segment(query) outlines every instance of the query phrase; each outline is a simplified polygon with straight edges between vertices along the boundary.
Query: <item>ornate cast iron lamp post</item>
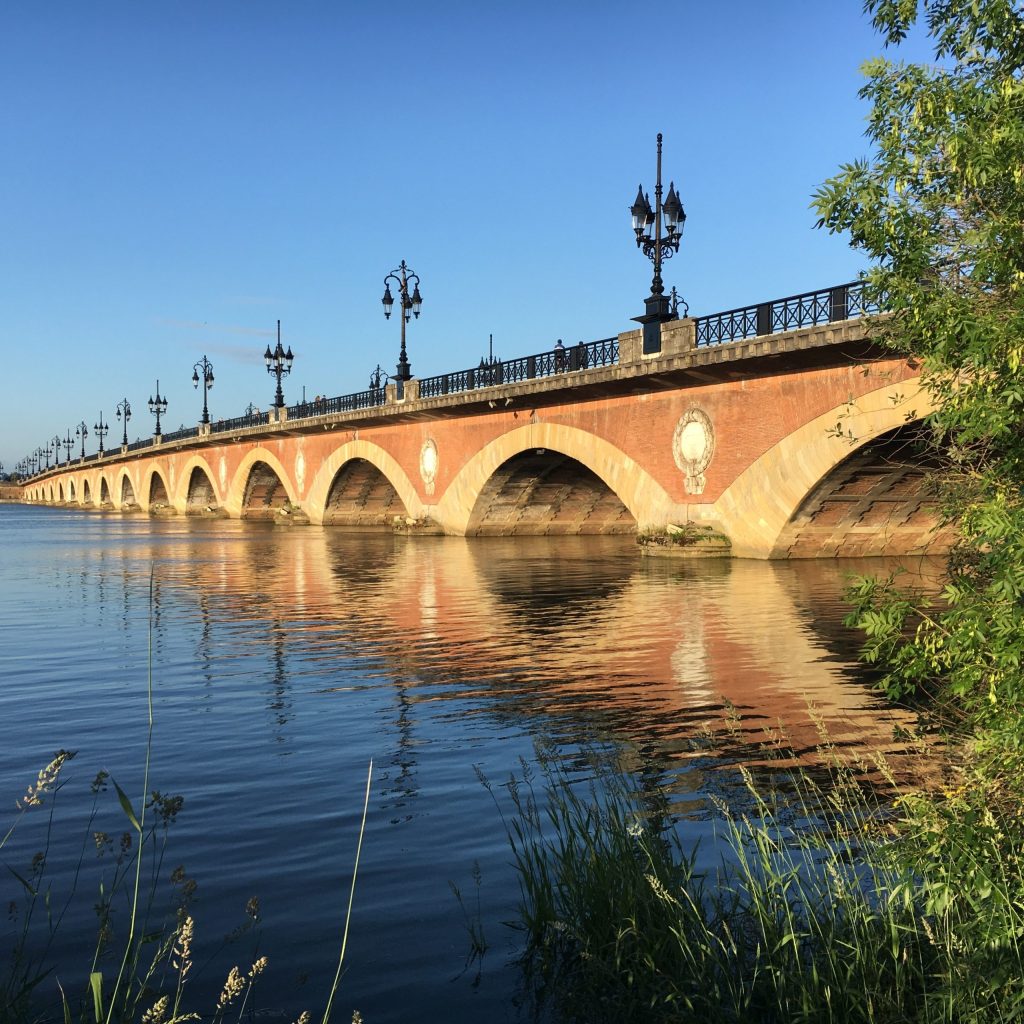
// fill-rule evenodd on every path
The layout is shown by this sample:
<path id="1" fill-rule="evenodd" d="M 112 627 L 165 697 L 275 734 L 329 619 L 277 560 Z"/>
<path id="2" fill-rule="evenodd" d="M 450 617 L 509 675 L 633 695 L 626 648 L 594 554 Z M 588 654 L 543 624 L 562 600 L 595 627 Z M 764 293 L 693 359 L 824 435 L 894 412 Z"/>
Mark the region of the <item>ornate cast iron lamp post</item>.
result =
<path id="1" fill-rule="evenodd" d="M 411 370 L 406 351 L 406 325 L 412 316 L 418 318 L 420 314 L 422 301 L 419 289 L 420 278 L 402 260 L 401 265 L 385 277 L 385 291 L 382 301 L 386 318 L 390 318 L 395 299 L 390 290 L 389 280 L 394 278 L 399 291 L 400 303 L 401 339 L 400 357 L 397 366 L 397 372 L 394 379 L 402 384 L 411 379 Z M 409 282 L 414 282 L 411 297 L 408 290 Z"/>
<path id="2" fill-rule="evenodd" d="M 109 429 L 109 424 L 104 422 L 102 412 L 101 412 L 98 423 L 94 424 L 94 431 L 98 437 L 99 443 L 98 453 L 101 457 L 104 453 L 104 449 L 103 440 Z"/>
<path id="3" fill-rule="evenodd" d="M 74 441 L 71 436 L 70 427 L 66 433 L 66 437 L 62 443 L 65 449 L 66 455 L 66 464 L 70 466 L 70 453 L 74 445 Z"/>
<path id="4" fill-rule="evenodd" d="M 641 184 L 631 209 L 632 223 L 637 245 L 654 264 L 651 294 L 645 301 L 646 311 L 644 315 L 633 319 L 643 325 L 643 353 L 653 353 L 661 350 L 660 323 L 674 319 L 675 315 L 664 292 L 661 270 L 662 261 L 669 258 L 678 251 L 686 217 L 684 210 L 672 182 L 664 204 L 662 204 L 662 134 L 657 135 L 657 171 L 654 209 L 650 204 L 649 195 L 645 195 Z"/>
<path id="5" fill-rule="evenodd" d="M 371 374 L 369 380 L 369 388 L 373 397 L 374 403 L 379 404 L 383 401 L 383 390 L 387 377 L 378 363 L 375 369 Z"/>
<path id="6" fill-rule="evenodd" d="M 44 447 L 40 447 L 39 451 L 40 459 L 40 463 L 45 458 L 45 469 L 49 471 L 50 465 L 50 461 L 51 449 L 49 443 Z"/>
<path id="7" fill-rule="evenodd" d="M 294 357 L 290 348 L 286 352 L 282 347 L 280 337 L 280 320 L 277 320 L 277 342 L 276 347 L 272 352 L 268 344 L 264 355 L 264 359 L 268 373 L 276 377 L 277 384 L 274 402 L 274 407 L 279 410 L 285 405 L 281 383 L 282 376 L 290 374 Z"/>
<path id="8" fill-rule="evenodd" d="M 57 434 L 51 443 L 54 457 L 54 466 L 59 468 L 60 462 L 60 451 L 62 444 L 62 438 Z"/>
<path id="9" fill-rule="evenodd" d="M 203 410 L 201 423 L 207 426 L 210 422 L 207 397 L 208 391 L 214 384 L 213 365 L 205 355 L 195 365 L 192 380 L 196 389 L 202 381 L 204 397 Z"/>
<path id="10" fill-rule="evenodd" d="M 161 436 L 161 425 L 160 421 L 161 415 L 166 412 L 168 404 L 166 398 L 159 395 L 159 380 L 156 381 L 156 392 L 155 397 L 148 398 L 148 406 L 151 413 L 155 415 L 156 419 L 156 424 L 154 434 L 157 437 Z"/>
<path id="11" fill-rule="evenodd" d="M 123 447 L 128 445 L 127 426 L 132 414 L 130 403 L 126 397 L 116 406 L 116 415 L 119 420 L 123 419 L 124 430 L 122 443 Z"/>
<path id="12" fill-rule="evenodd" d="M 85 441 L 88 435 L 88 430 L 85 421 L 83 421 L 76 427 L 76 436 L 80 438 L 81 442 L 81 460 L 85 461 Z"/>

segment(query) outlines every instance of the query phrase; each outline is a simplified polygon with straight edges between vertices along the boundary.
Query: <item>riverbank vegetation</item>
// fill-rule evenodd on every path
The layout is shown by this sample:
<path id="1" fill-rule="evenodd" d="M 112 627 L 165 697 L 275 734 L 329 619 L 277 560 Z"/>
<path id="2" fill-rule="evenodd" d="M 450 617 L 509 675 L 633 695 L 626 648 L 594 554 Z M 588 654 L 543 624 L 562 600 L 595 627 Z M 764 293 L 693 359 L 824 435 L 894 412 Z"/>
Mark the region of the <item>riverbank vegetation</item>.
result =
<path id="1" fill-rule="evenodd" d="M 927 32 L 934 46 L 935 65 L 906 64 L 879 58 L 865 65 L 872 156 L 843 167 L 815 196 L 822 227 L 846 233 L 871 262 L 868 284 L 887 314 L 872 325 L 876 339 L 918 364 L 935 408 L 924 420 L 933 452 L 945 468 L 935 478 L 946 520 L 959 528 L 943 592 L 935 602 L 899 587 L 898 577 L 857 581 L 850 622 L 864 631 L 864 658 L 877 664 L 890 697 L 914 700 L 943 749 L 942 783 L 877 804 L 865 796 L 859 768 L 833 765 L 833 786 L 824 798 L 805 775 L 796 808 L 776 806 L 754 785 L 750 814 L 719 807 L 726 844 L 721 865 L 701 871 L 659 814 L 644 813 L 640 795 L 616 775 L 587 795 L 550 772 L 536 794 L 529 779 L 513 780 L 509 836 L 522 885 L 521 924 L 526 934 L 525 964 L 538 993 L 551 995 L 569 1021 L 1009 1021 L 1024 1018 L 1024 440 L 1024 13 L 1011 0 L 868 0 L 866 8 L 886 44 L 896 46 L 912 32 Z"/>
<path id="2" fill-rule="evenodd" d="M 104 771 L 91 784 L 87 825 L 78 850 L 71 851 L 72 877 L 60 888 L 51 882 L 48 871 L 50 857 L 68 859 L 66 830 L 61 830 L 58 804 L 75 752 L 62 750 L 38 774 L 18 803 L 17 815 L 0 836 L 0 851 L 6 857 L 19 831 L 33 829 L 28 848 L 37 848 L 24 870 L 5 864 L 16 895 L 5 904 L 13 941 L 0 964 L 0 1024 L 48 1021 L 87 1024 L 174 1024 L 202 1020 L 220 1022 L 250 1018 L 258 1011 L 257 988 L 268 972 L 270 958 L 260 951 L 260 904 L 256 896 L 249 900 L 238 925 L 227 936 L 203 935 L 191 910 L 197 882 L 167 860 L 170 831 L 183 807 L 183 797 L 151 791 L 137 803 Z M 328 1023 L 341 980 L 370 791 L 370 765 L 336 973 L 326 992 L 324 1010 L 315 1018 L 303 1011 L 295 1024 Z M 83 922 L 67 923 L 92 900 L 96 919 L 95 943 L 64 950 L 64 957 L 55 956 L 70 927 L 81 933 Z M 236 960 L 245 957 L 228 968 L 222 984 L 211 981 L 211 963 Z M 114 799 L 119 826 L 110 832 L 99 827 L 110 819 L 100 806 Z M 351 1018 L 354 1024 L 363 1020 L 357 1011 Z"/>
<path id="3" fill-rule="evenodd" d="M 255 896 L 247 902 L 241 924 L 221 940 L 201 934 L 191 909 L 197 883 L 179 866 L 172 868 L 167 861 L 170 831 L 184 805 L 183 797 L 151 789 L 150 769 L 154 726 L 152 657 L 153 583 L 151 576 L 147 694 L 148 731 L 140 799 L 135 800 L 104 770 L 90 783 L 89 809 L 78 846 L 69 850 L 67 828 L 59 828 L 58 799 L 67 784 L 66 767 L 76 756 L 74 751 L 59 750 L 18 800 L 15 818 L 0 833 L 0 852 L 16 897 L 5 902 L 12 943 L 0 963 L 0 1024 L 53 1021 L 69 1024 L 182 1024 L 187 1021 L 252 1019 L 257 1010 L 255 991 L 270 962 L 260 950 L 260 904 Z M 336 970 L 325 996 L 321 1024 L 330 1022 L 344 964 L 373 775 L 372 760 L 369 766 Z M 71 918 L 78 917 L 91 899 L 96 917 L 95 942 L 90 946 L 74 940 L 62 959 L 54 954 L 67 937 Z M 231 965 L 222 985 L 210 985 L 209 966 L 214 959 L 238 958 L 243 941 L 248 947 L 247 966 Z M 33 834 L 20 844 L 22 852 L 35 849 L 20 872 L 6 859 L 28 825 Z M 55 886 L 48 874 L 50 858 L 65 861 L 62 887 Z M 101 804 L 116 802 L 118 828 L 101 828 L 109 820 Z M 294 1024 L 309 1024 L 314 1018 L 304 1010 Z M 351 1024 L 361 1024 L 362 1016 L 355 1010 Z M 56 973 L 56 961 L 69 973 Z"/>
<path id="4" fill-rule="evenodd" d="M 1007 844 L 1008 826 L 1019 836 L 1019 825 L 999 809 L 967 823 L 956 795 L 943 805 L 927 797 L 900 794 L 883 761 L 852 766 L 830 759 L 826 772 L 813 776 L 790 769 L 785 795 L 776 797 L 744 770 L 745 791 L 716 802 L 717 839 L 710 857 L 683 844 L 667 810 L 632 782 L 630 774 L 593 759 L 594 784 L 584 791 L 549 759 L 536 778 L 527 765 L 509 785 L 511 808 L 506 824 L 522 891 L 518 924 L 524 936 L 524 976 L 538 1007 L 564 1022 L 819 1022 L 944 1022 L 1017 1020 L 1024 1011 L 1024 891 L 1018 849 Z"/>

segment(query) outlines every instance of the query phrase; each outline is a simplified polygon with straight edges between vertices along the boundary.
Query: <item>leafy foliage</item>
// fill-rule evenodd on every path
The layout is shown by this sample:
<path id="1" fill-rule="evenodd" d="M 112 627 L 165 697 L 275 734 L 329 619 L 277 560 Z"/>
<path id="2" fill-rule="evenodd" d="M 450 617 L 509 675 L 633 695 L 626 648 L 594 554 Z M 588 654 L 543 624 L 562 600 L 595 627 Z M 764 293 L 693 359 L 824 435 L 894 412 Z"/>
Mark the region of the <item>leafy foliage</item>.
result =
<path id="1" fill-rule="evenodd" d="M 868 278 L 892 314 L 878 328 L 881 340 L 922 360 L 922 376 L 937 402 L 929 423 L 956 479 L 946 490 L 946 514 L 960 524 L 960 543 L 949 562 L 949 580 L 938 612 L 885 584 L 862 582 L 855 617 L 868 633 L 867 656 L 887 663 L 889 691 L 898 697 L 921 688 L 953 698 L 989 750 L 1017 753 L 1021 740 L 1017 726 L 1024 701 L 1021 668 L 1024 632 L 1024 338 L 1024 15 L 1008 0 L 977 0 L 967 3 L 938 0 L 869 0 L 867 7 L 888 43 L 899 43 L 920 19 L 934 41 L 936 65 L 903 64 L 880 58 L 868 62 L 862 96 L 872 104 L 867 133 L 874 150 L 872 157 L 847 165 L 821 188 L 815 200 L 823 224 L 833 231 L 846 230 L 875 265 Z"/>

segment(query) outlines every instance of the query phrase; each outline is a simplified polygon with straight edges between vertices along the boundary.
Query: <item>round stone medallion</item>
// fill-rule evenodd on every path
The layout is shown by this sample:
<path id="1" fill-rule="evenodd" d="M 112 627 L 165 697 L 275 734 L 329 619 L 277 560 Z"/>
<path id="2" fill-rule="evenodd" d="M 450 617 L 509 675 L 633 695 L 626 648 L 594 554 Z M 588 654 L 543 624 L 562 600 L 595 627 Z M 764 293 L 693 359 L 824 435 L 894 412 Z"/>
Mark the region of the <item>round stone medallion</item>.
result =
<path id="1" fill-rule="evenodd" d="M 688 410 L 680 419 L 675 428 L 673 439 L 673 456 L 678 467 L 685 475 L 685 486 L 688 494 L 701 494 L 706 484 L 705 471 L 714 453 L 714 430 L 710 419 L 703 410 L 695 407 Z"/>
<path id="2" fill-rule="evenodd" d="M 428 438 L 421 447 L 419 462 L 420 474 L 428 493 L 432 494 L 438 466 L 438 452 L 436 444 L 433 440 Z"/>

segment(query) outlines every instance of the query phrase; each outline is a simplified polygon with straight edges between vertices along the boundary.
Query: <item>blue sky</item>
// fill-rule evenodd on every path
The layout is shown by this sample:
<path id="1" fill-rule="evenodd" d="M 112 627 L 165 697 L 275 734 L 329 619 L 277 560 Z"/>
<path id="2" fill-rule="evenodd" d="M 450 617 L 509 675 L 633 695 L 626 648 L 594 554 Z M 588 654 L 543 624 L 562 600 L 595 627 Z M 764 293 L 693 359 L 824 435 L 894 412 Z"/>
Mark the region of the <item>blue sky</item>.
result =
<path id="1" fill-rule="evenodd" d="M 675 181 L 688 216 L 681 252 L 666 265 L 665 277 L 699 314 L 841 283 L 864 265 L 843 239 L 815 230 L 810 195 L 842 162 L 867 154 L 859 64 L 883 49 L 856 0 L 774 3 L 568 1 L 376 3 L 325 1 L 54 2 L 0 7 L 0 338 L 8 396 L 0 436 L 4 468 L 84 418 L 90 427 L 126 396 L 134 407 L 129 439 L 153 432 L 146 401 L 158 380 L 169 403 L 165 429 L 197 423 L 203 399 L 191 386 L 192 365 L 205 353 L 215 365 L 212 416 L 238 416 L 249 402 L 268 408 L 275 388 L 260 358 L 278 320 L 296 358 L 285 400 L 362 390 L 377 362 L 393 373 L 399 346 L 399 325 L 382 314 L 383 277 L 404 259 L 420 274 L 424 314 L 408 328 L 413 375 L 427 376 L 476 364 L 493 333 L 495 353 L 508 358 L 629 330 L 649 291 L 651 266 L 636 249 L 627 212 L 640 181 L 653 195 L 656 133 L 664 132 L 664 177 Z"/>

